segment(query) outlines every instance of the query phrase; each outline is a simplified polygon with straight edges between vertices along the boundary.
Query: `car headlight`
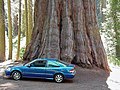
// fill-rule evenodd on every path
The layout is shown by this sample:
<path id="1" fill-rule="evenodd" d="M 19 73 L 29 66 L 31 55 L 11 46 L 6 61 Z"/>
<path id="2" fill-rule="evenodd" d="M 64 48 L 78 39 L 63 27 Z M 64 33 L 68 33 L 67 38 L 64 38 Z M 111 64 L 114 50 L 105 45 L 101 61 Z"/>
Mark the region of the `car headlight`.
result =
<path id="1" fill-rule="evenodd" d="M 9 67 L 5 70 L 10 71 L 12 69 Z"/>

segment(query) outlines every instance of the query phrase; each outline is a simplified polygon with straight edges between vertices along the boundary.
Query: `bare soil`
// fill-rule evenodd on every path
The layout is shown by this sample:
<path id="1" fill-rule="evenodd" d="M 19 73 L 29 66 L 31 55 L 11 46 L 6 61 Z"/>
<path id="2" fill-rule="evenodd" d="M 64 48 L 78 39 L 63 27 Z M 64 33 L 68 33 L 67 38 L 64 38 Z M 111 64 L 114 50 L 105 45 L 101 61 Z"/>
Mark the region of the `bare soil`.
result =
<path id="1" fill-rule="evenodd" d="M 0 90 L 111 90 L 109 89 L 108 88 L 108 87 L 106 83 L 106 81 L 109 75 L 110 74 L 100 69 L 85 69 L 78 67 L 76 67 L 77 73 L 74 79 L 72 80 L 66 80 L 62 83 L 55 83 L 55 82 L 50 80 L 36 79 L 24 79 L 17 81 L 16 81 L 9 79 L 1 77 L 0 78 Z"/>

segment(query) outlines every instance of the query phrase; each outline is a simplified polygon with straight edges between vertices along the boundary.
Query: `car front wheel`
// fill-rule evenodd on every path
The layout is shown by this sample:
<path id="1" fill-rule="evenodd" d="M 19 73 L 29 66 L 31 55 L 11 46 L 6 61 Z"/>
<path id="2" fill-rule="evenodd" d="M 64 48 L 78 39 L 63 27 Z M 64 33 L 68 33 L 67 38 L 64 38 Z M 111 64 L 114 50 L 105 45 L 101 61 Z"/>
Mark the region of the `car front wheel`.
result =
<path id="1" fill-rule="evenodd" d="M 15 70 L 12 74 L 12 78 L 15 80 L 20 80 L 21 78 L 22 77 L 20 72 L 16 71 Z"/>
<path id="2" fill-rule="evenodd" d="M 56 74 L 54 78 L 55 82 L 59 83 L 63 82 L 64 78 L 65 77 L 61 74 Z"/>

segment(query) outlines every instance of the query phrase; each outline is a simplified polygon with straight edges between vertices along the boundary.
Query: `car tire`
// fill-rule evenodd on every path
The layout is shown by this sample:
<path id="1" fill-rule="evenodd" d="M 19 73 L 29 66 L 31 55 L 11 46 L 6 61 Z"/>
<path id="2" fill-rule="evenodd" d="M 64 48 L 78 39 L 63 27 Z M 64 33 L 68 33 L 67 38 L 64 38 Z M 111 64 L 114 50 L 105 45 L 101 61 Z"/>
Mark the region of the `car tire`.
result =
<path id="1" fill-rule="evenodd" d="M 18 71 L 13 71 L 12 74 L 12 79 L 16 80 L 20 80 L 22 76 L 20 72 Z"/>
<path id="2" fill-rule="evenodd" d="M 54 80 L 56 83 L 60 83 L 64 81 L 64 76 L 61 74 L 57 74 L 54 76 Z"/>

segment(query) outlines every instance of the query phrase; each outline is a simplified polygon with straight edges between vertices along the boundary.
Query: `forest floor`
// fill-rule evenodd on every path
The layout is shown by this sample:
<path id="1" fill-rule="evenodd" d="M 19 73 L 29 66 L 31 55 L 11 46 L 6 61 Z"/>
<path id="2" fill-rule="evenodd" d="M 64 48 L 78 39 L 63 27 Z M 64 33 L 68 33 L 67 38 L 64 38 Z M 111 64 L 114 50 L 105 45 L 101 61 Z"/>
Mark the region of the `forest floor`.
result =
<path id="1" fill-rule="evenodd" d="M 62 83 L 55 83 L 55 82 L 50 80 L 36 79 L 23 79 L 18 81 L 10 80 L 12 79 L 3 78 L 1 75 L 0 80 L 0 90 L 111 90 L 107 88 L 109 87 L 108 86 L 106 82 L 109 75 L 109 74 L 104 71 L 100 69 L 85 69 L 78 67 L 76 67 L 77 73 L 74 79 L 72 80 L 66 80 Z"/>

